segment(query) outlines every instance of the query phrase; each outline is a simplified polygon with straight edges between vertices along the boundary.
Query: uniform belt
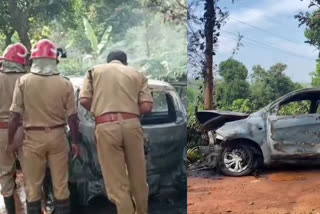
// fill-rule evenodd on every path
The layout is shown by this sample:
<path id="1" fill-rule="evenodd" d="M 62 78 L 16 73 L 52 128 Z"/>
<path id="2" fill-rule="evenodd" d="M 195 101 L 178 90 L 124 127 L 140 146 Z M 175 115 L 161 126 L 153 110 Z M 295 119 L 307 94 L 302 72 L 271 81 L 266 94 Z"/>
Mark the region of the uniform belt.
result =
<path id="1" fill-rule="evenodd" d="M 104 123 L 107 123 L 121 120 L 121 119 L 125 120 L 130 119 L 137 118 L 138 116 L 134 114 L 130 113 L 106 113 L 102 115 L 95 118 L 96 125 Z"/>
<path id="2" fill-rule="evenodd" d="M 0 129 L 8 129 L 8 122 L 0 122 Z"/>
<path id="3" fill-rule="evenodd" d="M 40 131 L 48 131 L 59 128 L 65 127 L 65 124 L 61 124 L 59 125 L 52 126 L 46 127 L 41 127 L 37 126 L 36 128 L 36 126 L 32 127 L 26 127 L 25 130 Z"/>
<path id="4" fill-rule="evenodd" d="M 0 129 L 8 129 L 8 122 L 0 122 Z M 19 127 L 22 126 L 22 123 L 19 123 L 18 125 Z"/>

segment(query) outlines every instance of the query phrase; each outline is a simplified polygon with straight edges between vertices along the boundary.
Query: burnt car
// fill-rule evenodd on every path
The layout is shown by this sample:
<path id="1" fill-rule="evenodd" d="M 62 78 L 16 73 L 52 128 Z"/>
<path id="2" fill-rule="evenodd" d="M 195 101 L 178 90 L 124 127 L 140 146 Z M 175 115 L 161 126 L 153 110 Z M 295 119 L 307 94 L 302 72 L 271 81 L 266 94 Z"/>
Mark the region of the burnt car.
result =
<path id="1" fill-rule="evenodd" d="M 301 163 L 310 160 L 315 160 L 320 158 L 320 89 L 309 88 L 294 91 L 276 100 L 260 110 L 252 114 L 246 114 L 231 112 L 209 111 L 200 111 L 196 113 L 197 119 L 202 125 L 202 129 L 208 132 L 209 139 L 209 143 L 211 150 L 214 155 L 217 167 L 226 175 L 235 176 L 242 176 L 250 174 L 264 164 L 269 165 L 275 162 Z"/>
<path id="2" fill-rule="evenodd" d="M 141 120 L 144 132 L 147 167 L 147 178 L 149 186 L 149 194 L 152 195 L 160 194 L 162 190 L 186 191 L 186 119 L 186 111 L 175 89 L 169 84 L 161 81 L 149 80 L 149 85 L 152 91 L 152 95 L 154 100 L 154 106 L 151 113 L 143 116 Z M 94 133 L 95 123 L 90 113 L 83 108 L 79 102 L 79 93 L 82 86 L 83 77 L 69 77 L 74 86 L 77 101 L 80 124 L 81 140 L 80 144 L 81 152 L 79 157 L 71 161 L 70 166 L 70 175 L 71 197 L 77 204 L 85 206 L 89 204 L 97 198 L 106 197 L 105 189 L 101 170 L 98 159 L 95 143 L 95 138 Z"/>

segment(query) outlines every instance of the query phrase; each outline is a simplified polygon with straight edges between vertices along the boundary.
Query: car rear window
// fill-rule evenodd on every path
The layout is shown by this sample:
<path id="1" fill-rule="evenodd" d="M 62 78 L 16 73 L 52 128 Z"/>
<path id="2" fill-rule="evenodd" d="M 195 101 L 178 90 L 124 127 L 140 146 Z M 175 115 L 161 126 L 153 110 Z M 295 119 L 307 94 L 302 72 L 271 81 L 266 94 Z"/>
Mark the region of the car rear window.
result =
<path id="1" fill-rule="evenodd" d="M 152 112 L 143 116 L 141 122 L 144 125 L 161 124 L 175 122 L 177 117 L 174 103 L 173 98 L 170 94 L 165 92 L 166 91 L 154 91 L 153 93 L 152 91 L 153 101 L 153 107 Z M 93 122 L 94 120 L 89 112 L 87 111 L 80 105 L 79 100 L 79 93 L 77 90 L 76 95 L 78 106 L 79 115 L 82 121 Z"/>
<path id="2" fill-rule="evenodd" d="M 153 93 L 152 91 L 153 101 L 153 108 L 152 112 L 143 116 L 142 120 L 142 124 L 159 124 L 168 123 L 176 121 L 176 111 L 174 105 L 173 99 L 170 94 L 165 92 L 166 91 L 154 91 Z"/>

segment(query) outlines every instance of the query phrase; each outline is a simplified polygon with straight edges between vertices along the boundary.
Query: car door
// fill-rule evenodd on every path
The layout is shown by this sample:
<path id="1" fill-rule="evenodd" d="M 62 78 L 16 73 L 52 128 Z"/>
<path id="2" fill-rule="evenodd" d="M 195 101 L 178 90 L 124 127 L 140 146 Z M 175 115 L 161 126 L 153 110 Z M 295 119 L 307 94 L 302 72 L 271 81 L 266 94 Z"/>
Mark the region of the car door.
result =
<path id="1" fill-rule="evenodd" d="M 272 156 L 276 157 L 293 156 L 301 157 L 302 158 L 306 156 L 315 155 L 319 151 L 320 147 L 320 115 L 316 113 L 310 113 L 311 104 L 311 100 L 301 100 L 297 101 L 293 101 L 279 106 L 280 107 L 275 106 L 272 113 L 267 117 L 268 123 L 268 139 L 271 149 Z"/>
<path id="2" fill-rule="evenodd" d="M 148 155 L 147 154 L 148 181 L 150 190 L 150 194 L 155 194 L 159 190 L 161 186 L 172 186 L 178 180 L 177 176 L 185 175 L 186 172 L 182 172 L 183 169 L 180 167 L 185 167 L 184 159 L 186 140 L 186 119 L 185 110 L 176 92 L 172 90 L 157 90 L 153 89 L 152 93 L 154 102 L 153 110 L 150 114 L 146 115 L 142 118 L 142 124 L 147 145 Z"/>

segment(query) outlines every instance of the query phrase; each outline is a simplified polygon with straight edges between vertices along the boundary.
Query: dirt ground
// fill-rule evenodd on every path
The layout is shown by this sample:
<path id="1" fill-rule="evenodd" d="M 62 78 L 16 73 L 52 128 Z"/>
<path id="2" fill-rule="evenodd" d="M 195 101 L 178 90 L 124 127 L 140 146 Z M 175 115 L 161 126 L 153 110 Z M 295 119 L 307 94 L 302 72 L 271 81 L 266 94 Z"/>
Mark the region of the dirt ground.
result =
<path id="1" fill-rule="evenodd" d="M 308 166 L 296 166 L 285 165 L 270 169 L 264 169 L 259 176 L 233 177 L 228 177 L 219 175 L 213 171 L 197 171 L 190 172 L 188 179 L 188 189 L 187 210 L 188 214 L 218 214 L 222 213 L 247 214 L 313 214 L 320 213 L 320 166 L 306 167 Z"/>

